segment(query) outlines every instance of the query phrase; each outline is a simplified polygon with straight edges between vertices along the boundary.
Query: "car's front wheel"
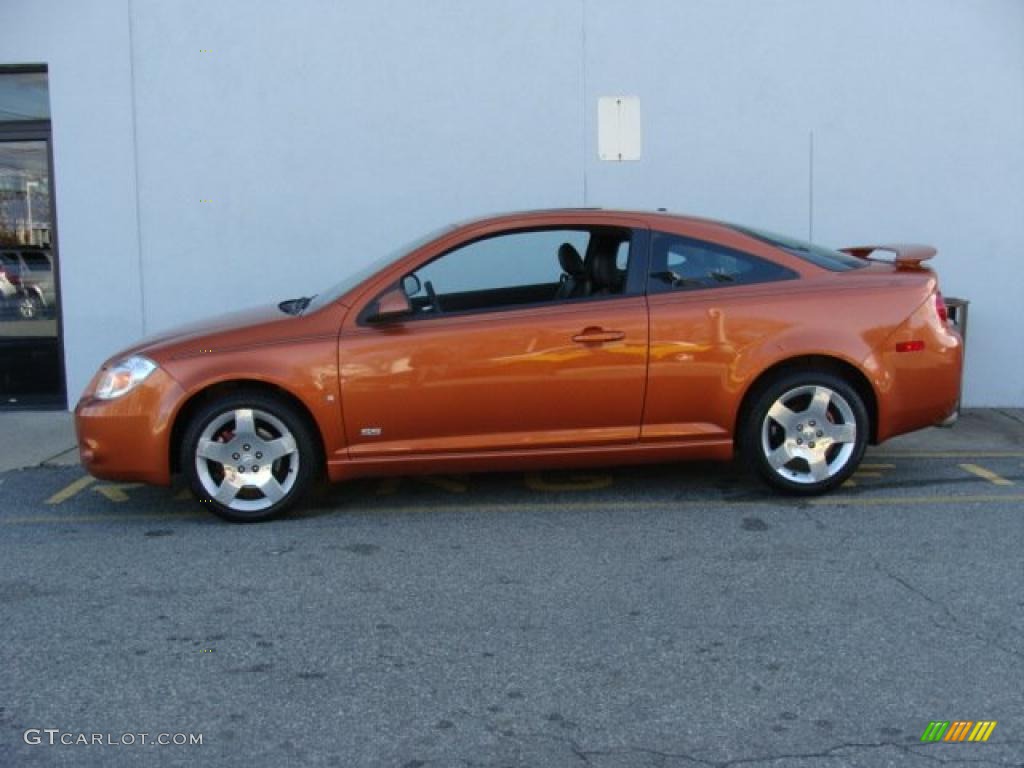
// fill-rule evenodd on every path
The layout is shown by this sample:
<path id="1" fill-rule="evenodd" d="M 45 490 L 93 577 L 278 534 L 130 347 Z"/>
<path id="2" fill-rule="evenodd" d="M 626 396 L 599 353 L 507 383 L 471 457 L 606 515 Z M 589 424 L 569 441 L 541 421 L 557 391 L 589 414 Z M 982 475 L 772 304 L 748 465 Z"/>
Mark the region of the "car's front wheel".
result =
<path id="1" fill-rule="evenodd" d="M 786 492 L 804 495 L 823 493 L 843 483 L 854 471 L 863 457 L 870 429 L 868 413 L 861 397 L 846 381 L 832 374 L 810 372 L 786 375 L 772 382 L 756 396 L 744 428 L 744 453 L 762 477 L 771 485 Z"/>
<path id="2" fill-rule="evenodd" d="M 308 422 L 286 401 L 258 392 L 239 392 L 213 401 L 199 409 L 190 422 L 182 442 L 181 465 L 195 494 L 216 515 L 233 522 L 257 522 L 277 517 L 293 505 L 308 489 L 316 475 L 318 463 L 317 444 Z"/>

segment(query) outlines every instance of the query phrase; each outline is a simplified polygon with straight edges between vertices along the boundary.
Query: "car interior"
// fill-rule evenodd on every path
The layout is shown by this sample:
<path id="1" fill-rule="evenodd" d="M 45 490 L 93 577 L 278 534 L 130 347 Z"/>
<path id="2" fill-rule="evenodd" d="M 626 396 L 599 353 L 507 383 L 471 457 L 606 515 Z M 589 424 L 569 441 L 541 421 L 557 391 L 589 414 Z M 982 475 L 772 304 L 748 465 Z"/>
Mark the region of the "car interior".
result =
<path id="1" fill-rule="evenodd" d="M 653 290 L 711 288 L 734 284 L 746 284 L 794 278 L 795 274 L 788 269 L 752 256 L 719 246 L 694 241 L 665 233 L 655 233 L 651 250 L 651 270 L 652 286 Z"/>
<path id="2" fill-rule="evenodd" d="M 550 265 L 550 281 L 517 285 L 492 287 L 461 291 L 446 291 L 441 281 L 436 287 L 432 282 L 429 268 L 434 262 L 417 271 L 412 282 L 414 290 L 409 297 L 415 315 L 432 315 L 491 310 L 510 306 L 569 301 L 621 294 L 625 291 L 630 237 L 630 231 L 608 228 L 589 231 L 584 252 L 571 242 L 562 242 L 554 251 L 543 256 Z M 522 261 L 536 260 L 541 254 L 522 254 Z"/>

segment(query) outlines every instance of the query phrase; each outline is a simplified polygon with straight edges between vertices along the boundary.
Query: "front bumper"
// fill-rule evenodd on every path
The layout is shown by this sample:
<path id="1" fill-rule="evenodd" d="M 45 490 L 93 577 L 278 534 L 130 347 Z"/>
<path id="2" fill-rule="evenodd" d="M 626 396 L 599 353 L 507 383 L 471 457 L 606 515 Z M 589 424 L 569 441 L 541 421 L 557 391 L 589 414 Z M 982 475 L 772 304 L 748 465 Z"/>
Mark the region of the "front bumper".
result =
<path id="1" fill-rule="evenodd" d="M 169 486 L 171 478 L 169 455 L 171 431 L 174 416 L 186 393 L 176 381 L 162 369 L 157 369 L 136 389 L 115 400 L 100 400 L 92 397 L 92 384 L 75 408 L 75 425 L 82 464 L 88 473 L 101 479 L 121 481 L 134 481 Z"/>

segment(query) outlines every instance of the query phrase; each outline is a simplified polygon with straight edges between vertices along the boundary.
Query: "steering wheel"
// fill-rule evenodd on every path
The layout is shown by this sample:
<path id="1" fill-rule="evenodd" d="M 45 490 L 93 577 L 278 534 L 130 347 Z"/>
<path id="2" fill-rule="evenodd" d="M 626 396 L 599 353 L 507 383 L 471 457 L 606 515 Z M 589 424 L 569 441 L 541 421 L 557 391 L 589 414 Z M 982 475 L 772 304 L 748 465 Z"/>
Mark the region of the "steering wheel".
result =
<path id="1" fill-rule="evenodd" d="M 432 283 L 429 280 L 424 283 L 424 288 L 430 302 L 431 311 L 437 314 L 442 312 L 440 301 L 433 287 Z"/>

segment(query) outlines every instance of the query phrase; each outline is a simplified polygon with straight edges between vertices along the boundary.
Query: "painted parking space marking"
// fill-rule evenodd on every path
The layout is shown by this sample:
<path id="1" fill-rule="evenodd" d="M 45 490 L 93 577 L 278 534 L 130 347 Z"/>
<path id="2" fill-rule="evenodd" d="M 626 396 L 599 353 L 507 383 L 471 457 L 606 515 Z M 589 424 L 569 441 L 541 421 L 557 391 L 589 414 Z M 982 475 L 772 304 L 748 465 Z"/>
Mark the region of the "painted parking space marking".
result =
<path id="1" fill-rule="evenodd" d="M 48 498 L 45 503 L 49 505 L 55 505 L 63 503 L 77 494 L 92 484 L 96 482 L 95 478 L 89 475 L 85 475 L 77 479 L 59 491 Z"/>
<path id="2" fill-rule="evenodd" d="M 840 487 L 849 488 L 858 487 L 858 480 L 882 478 L 884 470 L 894 469 L 895 465 L 890 463 L 863 463 L 853 472 L 852 476 L 842 483 Z"/>
<path id="3" fill-rule="evenodd" d="M 783 511 L 791 507 L 786 499 L 755 490 L 752 482 L 740 478 L 735 467 L 723 469 L 717 481 L 708 483 L 707 473 L 699 469 L 689 476 L 684 472 L 684 486 L 668 485 L 669 472 L 664 470 L 645 471 L 556 470 L 541 472 L 393 477 L 343 484 L 312 507 L 315 515 L 351 512 L 355 514 L 497 510 L 520 511 L 535 509 L 598 511 L 610 505 L 603 491 L 633 496 L 629 507 L 636 510 L 775 507 Z M 1024 479 L 1014 452 L 980 452 L 947 454 L 864 462 L 836 494 L 800 502 L 820 508 L 978 504 L 1019 504 L 1024 496 L 1014 492 Z M 15 517 L 0 518 L 6 524 L 66 524 L 185 518 L 207 515 L 188 488 L 177 482 L 169 488 L 95 480 L 77 470 L 14 476 L 18 482 L 37 482 L 34 478 L 55 477 L 57 490 L 43 502 L 48 506 L 62 505 L 60 514 L 33 513 L 31 507 Z M 892 492 L 897 489 L 917 495 L 899 496 Z M 735 485 L 735 494 L 721 484 Z"/>
<path id="4" fill-rule="evenodd" d="M 960 463 L 960 468 L 995 485 L 1004 486 L 1013 486 L 1014 482 L 1003 477 L 995 472 L 976 464 L 968 463 Z"/>
<path id="5" fill-rule="evenodd" d="M 946 458 L 978 459 L 983 458 L 1024 458 L 1024 451 L 898 451 L 889 452 L 884 451 L 869 453 L 869 458 L 884 458 L 888 459 L 915 458 L 933 459 Z"/>
<path id="6" fill-rule="evenodd" d="M 803 501 L 820 507 L 839 506 L 873 506 L 879 504 L 917 506 L 935 504 L 1002 502 L 1024 502 L 1024 494 L 989 494 L 985 495 L 883 497 L 853 496 L 838 495 L 807 500 Z M 536 510 L 540 508 L 571 511 L 602 511 L 617 502 L 611 501 L 592 500 L 575 502 L 569 501 L 546 504 L 523 502 L 499 504 L 485 503 L 481 505 L 469 504 L 446 504 L 429 507 L 432 512 L 477 512 L 481 511 L 501 513 Z M 641 501 L 629 503 L 629 509 L 636 511 L 646 511 L 663 509 L 741 507 L 769 507 L 782 511 L 794 511 L 799 505 L 780 506 L 777 499 L 769 497 L 764 499 L 667 499 L 660 501 Z M 409 504 L 389 507 L 354 507 L 348 508 L 352 513 L 397 514 L 424 512 L 425 506 Z"/>
<path id="7" fill-rule="evenodd" d="M 531 472 L 524 475 L 524 481 L 527 488 L 534 491 L 559 493 L 567 492 L 597 490 L 610 487 L 613 482 L 612 474 L 602 473 L 575 473 L 558 480 L 552 479 L 539 472 Z"/>
<path id="8" fill-rule="evenodd" d="M 845 496 L 837 495 L 826 497 L 809 499 L 807 503 L 817 506 L 834 506 L 853 505 L 857 506 L 888 505 L 898 506 L 903 505 L 978 503 L 998 503 L 1024 501 L 1024 494 L 1002 494 L 937 495 L 921 496 L 889 497 L 857 496 Z"/>
<path id="9" fill-rule="evenodd" d="M 346 513 L 385 515 L 418 514 L 428 510 L 435 513 L 474 513 L 484 511 L 490 514 L 536 511 L 540 508 L 549 508 L 553 511 L 600 512 L 616 502 L 595 499 L 588 501 L 565 501 L 541 504 L 535 502 L 427 505 L 422 503 L 388 506 L 340 506 L 332 509 L 338 512 L 337 520 L 345 520 Z M 811 499 L 804 502 L 820 508 L 837 507 L 906 506 L 1024 502 L 1024 493 L 1004 493 L 1000 494 L 943 495 L 929 496 L 880 496 L 840 495 Z M 123 523 L 178 519 L 213 520 L 201 509 L 165 512 L 115 513 L 49 515 L 45 514 L 0 518 L 0 525 L 25 525 Z M 796 508 L 791 505 L 779 506 L 777 499 L 769 498 L 753 500 L 705 499 L 696 498 L 684 500 L 638 501 L 628 505 L 635 511 L 677 510 L 683 508 L 766 507 L 788 512 Z M 326 510 L 319 509 L 315 516 L 320 517 Z M 299 514 L 297 520 L 306 516 Z"/>
<path id="10" fill-rule="evenodd" d="M 207 519 L 209 515 L 201 510 L 189 511 L 149 513 L 136 513 L 132 512 L 116 513 L 48 515 L 44 514 L 19 516 L 0 519 L 0 524 L 5 525 L 83 524 L 115 522 L 126 522 L 181 519 Z"/>
<path id="11" fill-rule="evenodd" d="M 384 478 L 378 482 L 374 493 L 379 496 L 394 495 L 400 488 L 405 480 L 413 480 L 450 493 L 465 493 L 469 487 L 467 479 L 462 476 L 440 475 L 426 475 L 413 478 L 400 476 Z"/>
<path id="12" fill-rule="evenodd" d="M 141 483 L 112 483 L 95 486 L 93 491 L 101 494 L 111 501 L 117 503 L 121 503 L 129 501 L 129 497 L 126 491 L 133 488 L 142 487 Z"/>

